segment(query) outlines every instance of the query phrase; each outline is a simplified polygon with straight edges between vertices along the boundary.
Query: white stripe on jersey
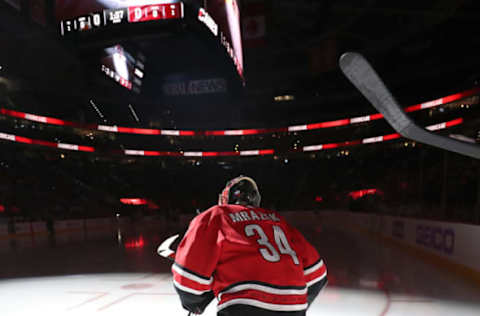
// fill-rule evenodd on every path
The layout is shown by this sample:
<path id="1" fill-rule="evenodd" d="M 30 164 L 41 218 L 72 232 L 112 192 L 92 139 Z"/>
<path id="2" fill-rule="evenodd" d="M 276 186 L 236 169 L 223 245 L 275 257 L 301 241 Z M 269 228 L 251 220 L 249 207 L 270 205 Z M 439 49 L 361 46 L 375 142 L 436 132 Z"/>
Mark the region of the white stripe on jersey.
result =
<path id="1" fill-rule="evenodd" d="M 174 264 L 172 269 L 177 273 L 182 276 L 187 278 L 200 284 L 207 285 L 208 285 L 212 284 L 213 280 L 213 279 L 211 276 L 209 280 L 206 280 L 184 270 L 180 267 L 178 265 Z"/>
<path id="2" fill-rule="evenodd" d="M 302 289 L 280 289 L 258 284 L 249 283 L 247 284 L 241 284 L 233 287 L 226 291 L 221 292 L 219 295 L 219 300 L 221 300 L 221 295 L 229 293 L 233 293 L 246 290 L 255 290 L 271 294 L 282 295 L 303 295 L 307 293 L 306 287 Z"/>
<path id="3" fill-rule="evenodd" d="M 314 272 L 319 269 L 324 266 L 323 260 L 322 260 L 313 266 L 305 270 L 304 271 L 304 275 L 308 275 Z"/>
<path id="4" fill-rule="evenodd" d="M 232 305 L 240 304 L 253 306 L 269 310 L 276 311 L 299 311 L 306 310 L 308 306 L 308 303 L 302 304 L 296 304 L 286 305 L 266 303 L 264 302 L 252 299 L 233 299 L 217 306 L 217 310 L 220 311 L 225 308 Z"/>
<path id="5" fill-rule="evenodd" d="M 322 280 L 327 276 L 327 272 L 326 271 L 323 275 L 314 279 L 309 282 L 307 282 L 307 287 L 309 287 L 318 282 Z"/>
<path id="6" fill-rule="evenodd" d="M 192 289 L 183 285 L 179 284 L 177 281 L 173 280 L 174 286 L 180 290 L 196 295 L 201 295 L 205 293 L 212 291 L 210 290 L 202 290 L 204 291 Z"/>

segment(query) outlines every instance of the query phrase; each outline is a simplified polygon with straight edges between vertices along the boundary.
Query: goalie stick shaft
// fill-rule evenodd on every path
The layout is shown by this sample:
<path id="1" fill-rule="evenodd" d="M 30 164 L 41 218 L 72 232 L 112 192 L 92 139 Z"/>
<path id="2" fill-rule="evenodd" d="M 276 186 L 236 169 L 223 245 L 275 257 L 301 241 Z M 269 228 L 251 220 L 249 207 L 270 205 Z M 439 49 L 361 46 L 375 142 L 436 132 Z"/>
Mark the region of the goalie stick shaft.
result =
<path id="1" fill-rule="evenodd" d="M 341 70 L 350 81 L 385 118 L 390 125 L 401 135 L 406 138 L 422 143 L 457 153 L 477 159 L 480 159 L 480 146 L 474 145 L 446 137 L 434 134 L 416 125 L 406 114 L 395 99 L 380 77 L 366 59 L 360 54 L 351 52 L 347 52 L 341 56 L 339 62 Z"/>

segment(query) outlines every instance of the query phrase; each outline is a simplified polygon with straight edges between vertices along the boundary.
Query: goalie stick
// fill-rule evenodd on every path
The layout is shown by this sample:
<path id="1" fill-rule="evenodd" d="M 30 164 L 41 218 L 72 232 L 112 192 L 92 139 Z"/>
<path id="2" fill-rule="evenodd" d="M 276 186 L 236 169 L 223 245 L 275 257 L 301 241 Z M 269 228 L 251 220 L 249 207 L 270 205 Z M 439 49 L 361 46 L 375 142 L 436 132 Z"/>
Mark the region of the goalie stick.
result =
<path id="1" fill-rule="evenodd" d="M 341 69 L 344 74 L 350 81 L 385 118 L 390 125 L 402 136 L 415 141 L 474 158 L 480 159 L 480 146 L 474 145 L 446 137 L 434 134 L 418 126 L 407 116 L 379 76 L 367 60 L 360 54 L 352 52 L 347 52 L 340 57 L 339 64 Z"/>

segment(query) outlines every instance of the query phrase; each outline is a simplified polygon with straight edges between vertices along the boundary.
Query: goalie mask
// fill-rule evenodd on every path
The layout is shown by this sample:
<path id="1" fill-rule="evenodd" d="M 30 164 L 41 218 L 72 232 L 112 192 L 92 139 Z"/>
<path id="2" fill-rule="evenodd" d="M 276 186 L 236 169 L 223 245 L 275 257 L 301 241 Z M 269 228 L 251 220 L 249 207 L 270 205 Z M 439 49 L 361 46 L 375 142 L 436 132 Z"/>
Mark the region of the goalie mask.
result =
<path id="1" fill-rule="evenodd" d="M 260 205 L 261 197 L 257 185 L 253 179 L 249 177 L 244 176 L 240 176 L 228 182 L 226 186 L 222 192 L 219 197 L 219 205 L 236 204 L 240 205 L 249 206 L 259 207 Z"/>

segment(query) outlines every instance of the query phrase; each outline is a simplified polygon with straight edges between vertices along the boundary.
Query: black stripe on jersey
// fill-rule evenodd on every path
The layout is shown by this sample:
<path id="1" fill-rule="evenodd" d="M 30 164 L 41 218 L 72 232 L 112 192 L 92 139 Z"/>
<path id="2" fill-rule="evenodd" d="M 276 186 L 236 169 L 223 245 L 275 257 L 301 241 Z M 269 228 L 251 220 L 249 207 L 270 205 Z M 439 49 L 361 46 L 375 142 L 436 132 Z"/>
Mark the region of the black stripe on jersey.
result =
<path id="1" fill-rule="evenodd" d="M 315 263 L 314 263 L 309 266 L 305 267 L 304 266 L 304 270 L 308 270 L 310 268 L 316 265 L 322 261 L 322 259 L 317 260 Z"/>
<path id="2" fill-rule="evenodd" d="M 181 269 L 187 272 L 200 278 L 205 280 L 206 281 L 210 281 L 211 277 L 207 277 L 197 273 L 184 267 L 181 265 L 175 262 L 174 265 L 175 265 Z"/>
<path id="3" fill-rule="evenodd" d="M 175 287 L 175 289 L 179 295 L 183 307 L 187 310 L 198 315 L 202 314 L 205 309 L 208 305 L 215 297 L 212 290 L 201 295 L 195 295 L 181 290 Z"/>
<path id="4" fill-rule="evenodd" d="M 239 285 L 250 284 L 260 285 L 276 289 L 285 290 L 303 290 L 307 287 L 303 286 L 280 286 L 258 281 L 244 281 L 232 284 L 225 288 L 220 291 L 219 294 L 220 294 Z"/>
<path id="5" fill-rule="evenodd" d="M 316 283 L 309 287 L 308 290 L 307 295 L 308 307 L 310 307 L 310 306 L 321 291 L 321 290 L 325 288 L 328 283 L 328 282 L 327 278 L 325 278 L 319 282 Z"/>
<path id="6" fill-rule="evenodd" d="M 220 316 L 243 316 L 247 315 L 264 316 L 305 316 L 307 311 L 300 311 L 282 312 L 267 310 L 253 306 L 246 305 L 240 304 L 236 304 L 227 307 L 219 311 L 217 315 Z"/>

